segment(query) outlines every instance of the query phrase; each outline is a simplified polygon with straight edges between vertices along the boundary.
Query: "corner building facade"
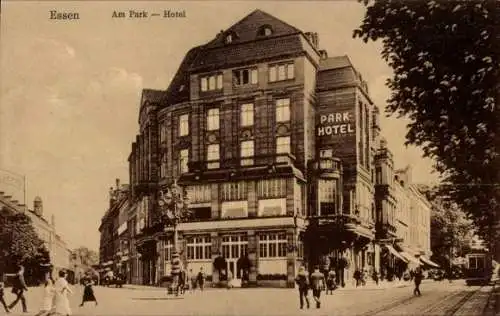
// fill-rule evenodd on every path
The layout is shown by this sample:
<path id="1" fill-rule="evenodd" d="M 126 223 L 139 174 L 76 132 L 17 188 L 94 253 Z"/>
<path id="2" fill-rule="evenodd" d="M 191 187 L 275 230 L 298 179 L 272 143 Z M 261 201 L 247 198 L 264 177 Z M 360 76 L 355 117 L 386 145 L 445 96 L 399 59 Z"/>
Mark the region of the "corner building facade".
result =
<path id="1" fill-rule="evenodd" d="M 160 192 L 176 182 L 188 190 L 193 217 L 191 221 L 179 224 L 179 249 L 185 265 L 196 272 L 202 267 L 215 283 L 220 277 L 213 264 L 220 256 L 236 278 L 246 278 L 249 284 L 257 285 L 262 280 L 279 279 L 292 288 L 299 265 L 304 264 L 311 269 L 315 265 L 341 267 L 343 280 L 348 281 L 356 270 L 375 266 L 373 158 L 378 131 L 377 109 L 370 99 L 366 84 L 346 56 L 330 57 L 319 46 L 317 33 L 306 33 L 257 9 L 206 44 L 190 49 L 166 91 L 143 90 L 139 118 L 140 130 L 129 157 L 131 193 L 134 212 L 130 213 L 130 226 L 137 251 L 137 259 L 132 262 L 133 280 L 143 284 L 158 284 L 163 276 L 169 274 L 172 249 L 172 229 L 163 227 L 158 215 L 158 198 Z"/>

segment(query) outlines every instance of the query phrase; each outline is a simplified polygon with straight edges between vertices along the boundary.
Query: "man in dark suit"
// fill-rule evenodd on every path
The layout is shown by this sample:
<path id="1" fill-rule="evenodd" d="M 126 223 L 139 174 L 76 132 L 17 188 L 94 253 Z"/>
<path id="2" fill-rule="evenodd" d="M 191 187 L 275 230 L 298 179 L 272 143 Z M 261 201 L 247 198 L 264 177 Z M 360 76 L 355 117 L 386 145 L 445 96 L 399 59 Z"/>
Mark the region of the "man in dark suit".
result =
<path id="1" fill-rule="evenodd" d="M 11 309 L 21 300 L 23 311 L 25 313 L 29 312 L 27 311 L 26 300 L 24 296 L 24 292 L 28 290 L 24 278 L 24 267 L 20 266 L 18 272 L 15 277 L 13 281 L 13 285 L 12 292 L 16 295 L 16 299 L 9 305 L 9 309 Z"/>

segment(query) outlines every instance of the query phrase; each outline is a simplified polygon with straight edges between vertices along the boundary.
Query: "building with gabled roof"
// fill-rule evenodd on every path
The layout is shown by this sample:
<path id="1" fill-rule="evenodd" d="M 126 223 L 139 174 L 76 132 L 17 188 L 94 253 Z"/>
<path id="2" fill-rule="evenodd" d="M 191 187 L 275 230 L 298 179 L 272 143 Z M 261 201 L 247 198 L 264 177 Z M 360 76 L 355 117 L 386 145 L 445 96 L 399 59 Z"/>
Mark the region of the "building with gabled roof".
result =
<path id="1" fill-rule="evenodd" d="M 213 264 L 223 262 L 226 269 L 245 284 L 254 285 L 276 277 L 293 287 L 298 266 L 305 265 L 310 269 L 316 266 L 338 269 L 340 282 L 349 283 L 356 270 L 378 270 L 378 261 L 375 234 L 376 209 L 374 201 L 374 155 L 378 147 L 380 127 L 378 109 L 369 96 L 367 84 L 346 55 L 329 57 L 320 47 L 318 33 L 304 32 L 260 10 L 256 10 L 217 35 L 206 43 L 193 48 L 186 54 L 168 88 L 164 90 L 143 90 L 139 113 L 140 132 L 136 137 L 129 156 L 131 201 L 129 222 L 130 236 L 136 252 L 130 258 L 132 278 L 136 284 L 158 284 L 171 270 L 172 230 L 161 219 L 158 203 L 160 193 L 176 182 L 187 190 L 193 217 L 188 221 L 179 224 L 179 247 L 184 265 L 196 272 L 202 267 L 215 283 L 223 277 Z"/>

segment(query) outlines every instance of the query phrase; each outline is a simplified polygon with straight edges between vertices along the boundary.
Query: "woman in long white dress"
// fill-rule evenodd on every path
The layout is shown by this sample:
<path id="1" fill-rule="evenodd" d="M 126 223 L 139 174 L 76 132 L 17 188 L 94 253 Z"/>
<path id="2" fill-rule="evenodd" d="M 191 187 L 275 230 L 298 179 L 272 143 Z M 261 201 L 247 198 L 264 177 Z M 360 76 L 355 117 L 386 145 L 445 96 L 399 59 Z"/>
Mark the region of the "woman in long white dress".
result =
<path id="1" fill-rule="evenodd" d="M 54 306 L 54 301 L 55 291 L 54 282 L 49 272 L 45 275 L 44 292 L 42 303 L 42 307 L 41 305 L 40 312 L 35 316 L 44 316 L 49 314 L 52 310 Z"/>
<path id="2" fill-rule="evenodd" d="M 56 315 L 62 315 L 67 316 L 72 314 L 67 294 L 72 292 L 66 279 L 66 275 L 65 271 L 59 271 L 59 279 L 55 283 L 55 311 Z"/>

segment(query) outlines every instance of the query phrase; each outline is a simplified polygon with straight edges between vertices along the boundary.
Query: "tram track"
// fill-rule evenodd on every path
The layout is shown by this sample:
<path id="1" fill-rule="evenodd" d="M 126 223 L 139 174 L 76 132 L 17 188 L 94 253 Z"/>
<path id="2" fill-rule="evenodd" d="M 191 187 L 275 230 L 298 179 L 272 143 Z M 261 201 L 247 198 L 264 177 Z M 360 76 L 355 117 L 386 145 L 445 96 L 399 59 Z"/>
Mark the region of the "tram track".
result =
<path id="1" fill-rule="evenodd" d="M 425 315 L 429 315 L 452 316 L 477 292 L 482 288 L 475 289 L 477 290 L 467 292 L 461 291 L 453 292 L 440 299 L 423 310 L 417 312 L 412 314 Z M 420 298 L 412 296 L 397 300 L 379 307 L 360 314 L 360 316 L 386 315 L 395 310 L 404 308 L 404 306 L 408 306 L 415 302 Z M 458 301 L 455 300 L 459 297 Z"/>

